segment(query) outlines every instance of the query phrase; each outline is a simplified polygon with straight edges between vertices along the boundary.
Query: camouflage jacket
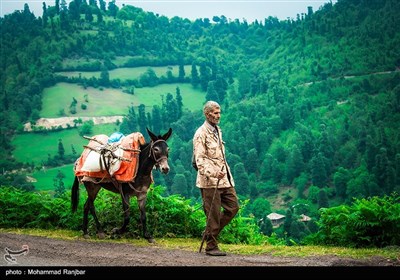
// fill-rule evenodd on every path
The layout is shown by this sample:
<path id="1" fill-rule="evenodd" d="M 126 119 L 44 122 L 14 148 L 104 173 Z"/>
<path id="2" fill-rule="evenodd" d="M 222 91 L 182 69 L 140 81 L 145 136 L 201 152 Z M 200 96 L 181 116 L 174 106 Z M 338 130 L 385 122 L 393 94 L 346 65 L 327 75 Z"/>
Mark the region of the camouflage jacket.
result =
<path id="1" fill-rule="evenodd" d="M 224 165 L 223 171 L 228 175 L 219 180 L 218 188 L 223 188 L 234 187 L 234 180 L 229 166 L 225 159 L 225 149 L 224 142 L 222 139 L 222 134 L 220 128 L 217 126 L 219 137 L 214 132 L 213 127 L 205 121 L 202 126 L 199 127 L 195 133 L 193 139 L 193 153 L 196 159 L 196 163 L 198 168 L 196 183 L 196 186 L 200 188 L 216 188 L 218 180 L 217 175 Z M 219 140 L 219 139 L 221 140 L 221 146 Z"/>

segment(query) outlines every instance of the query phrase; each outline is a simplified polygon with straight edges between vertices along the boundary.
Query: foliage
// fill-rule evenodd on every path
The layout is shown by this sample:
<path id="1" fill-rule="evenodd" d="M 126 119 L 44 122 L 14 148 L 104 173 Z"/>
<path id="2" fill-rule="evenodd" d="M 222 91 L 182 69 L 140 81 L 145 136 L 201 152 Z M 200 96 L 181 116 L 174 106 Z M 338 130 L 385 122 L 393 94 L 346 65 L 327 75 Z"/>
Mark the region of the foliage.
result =
<path id="1" fill-rule="evenodd" d="M 12 187 L 0 187 L 0 218 L 0 227 L 7 228 L 67 229 L 80 231 L 83 207 L 86 197 L 81 195 L 77 213 L 73 214 L 70 209 L 70 191 L 65 192 L 57 197 L 52 197 L 50 192 L 34 192 L 26 191 Z M 197 205 L 191 206 L 189 201 L 178 195 L 164 196 L 165 188 L 160 186 L 152 186 L 149 190 L 146 207 L 148 225 L 149 229 L 155 237 L 200 237 L 205 227 L 205 218 L 202 209 Z M 265 239 L 260 233 L 253 219 L 244 217 L 240 213 L 220 236 L 223 242 L 236 244 L 240 243 L 251 244 L 260 244 Z M 123 218 L 121 196 L 104 190 L 99 193 L 95 203 L 98 216 L 106 232 L 111 232 L 113 228 L 119 226 Z M 136 224 L 131 221 L 130 232 L 126 236 L 139 238 L 141 234 L 138 218 Z M 135 201 L 131 201 L 131 215 L 134 219 L 139 217 L 139 211 Z M 91 231 L 95 230 L 93 218 L 88 226 Z"/>
<path id="2" fill-rule="evenodd" d="M 400 245 L 400 210 L 400 195 L 393 192 L 393 194 L 380 197 L 375 196 L 370 198 L 357 199 L 350 205 L 342 205 L 335 207 L 321 209 L 321 218 L 319 222 L 319 231 L 313 236 L 309 238 L 309 243 L 339 246 L 354 247 L 375 247 L 398 246 Z"/>
<path id="3" fill-rule="evenodd" d="M 66 193 L 54 199 L 49 192 L 32 192 L 26 191 L 12 187 L 0 187 L 0 197 L 2 198 L 0 201 L 0 227 L 7 228 L 13 227 L 18 228 L 39 228 L 46 229 L 69 228 L 75 230 L 79 229 L 80 219 L 70 213 L 69 199 Z"/>

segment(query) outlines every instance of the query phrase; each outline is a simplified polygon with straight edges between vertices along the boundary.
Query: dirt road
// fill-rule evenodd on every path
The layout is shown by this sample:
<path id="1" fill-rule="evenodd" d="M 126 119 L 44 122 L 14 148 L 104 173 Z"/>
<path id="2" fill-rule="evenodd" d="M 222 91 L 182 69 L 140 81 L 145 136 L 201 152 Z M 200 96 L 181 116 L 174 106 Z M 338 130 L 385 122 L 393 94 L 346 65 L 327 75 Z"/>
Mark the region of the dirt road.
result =
<path id="1" fill-rule="evenodd" d="M 19 266 L 70 266 L 75 267 L 94 266 L 98 267 L 102 266 L 135 267 L 204 267 L 274 267 L 278 266 L 291 267 L 363 266 L 395 266 L 400 268 L 400 262 L 377 257 L 364 260 L 360 260 L 348 258 L 340 258 L 335 256 L 293 257 L 278 257 L 270 255 L 242 255 L 229 253 L 224 257 L 214 257 L 193 251 L 163 248 L 157 245 L 151 245 L 141 246 L 123 243 L 101 242 L 82 240 L 62 240 L 51 238 L 11 233 L 0 233 L 0 250 L 4 255 L 0 261 L 0 266 L 15 268 Z"/>

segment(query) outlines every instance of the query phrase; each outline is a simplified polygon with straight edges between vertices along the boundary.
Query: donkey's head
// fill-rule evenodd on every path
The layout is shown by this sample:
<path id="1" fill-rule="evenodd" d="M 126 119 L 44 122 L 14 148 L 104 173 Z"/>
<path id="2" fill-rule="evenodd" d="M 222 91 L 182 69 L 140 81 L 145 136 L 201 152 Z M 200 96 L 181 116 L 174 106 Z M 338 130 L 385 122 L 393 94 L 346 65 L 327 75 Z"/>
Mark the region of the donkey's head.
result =
<path id="1" fill-rule="evenodd" d="M 159 135 L 157 136 L 153 133 L 147 128 L 146 129 L 151 139 L 150 148 L 150 154 L 149 156 L 155 161 L 155 165 L 162 173 L 167 174 L 170 170 L 168 162 L 169 153 L 169 149 L 168 145 L 166 141 L 168 140 L 172 133 L 172 129 L 170 127 L 169 129 L 163 136 Z"/>

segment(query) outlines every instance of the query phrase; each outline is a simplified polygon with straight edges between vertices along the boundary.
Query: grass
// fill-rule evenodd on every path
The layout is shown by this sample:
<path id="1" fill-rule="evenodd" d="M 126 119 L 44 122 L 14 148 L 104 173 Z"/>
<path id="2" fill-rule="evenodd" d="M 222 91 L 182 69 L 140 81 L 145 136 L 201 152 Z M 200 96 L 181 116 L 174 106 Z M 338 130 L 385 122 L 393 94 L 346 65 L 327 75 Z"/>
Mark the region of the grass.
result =
<path id="1" fill-rule="evenodd" d="M 83 150 L 83 145 L 87 145 L 88 141 L 79 135 L 78 129 L 74 128 L 52 132 L 34 133 L 26 133 L 18 135 L 11 141 L 15 148 L 13 152 L 14 157 L 20 162 L 27 163 L 33 163 L 40 166 L 42 162 L 47 160 L 49 155 L 53 158 L 58 152 L 58 147 L 59 139 L 61 139 L 65 150 L 65 155 L 69 155 L 72 154 L 72 144 L 76 152 L 77 158 Z M 93 130 L 92 135 L 86 135 L 89 136 L 100 134 L 105 134 L 109 135 L 113 132 L 118 131 L 119 126 L 112 124 L 103 124 L 99 125 L 93 126 Z"/>
<path id="2" fill-rule="evenodd" d="M 86 116 L 105 116 L 124 115 L 128 113 L 129 106 L 138 106 L 143 103 L 150 111 L 154 105 L 162 106 L 162 99 L 169 93 L 176 97 L 176 87 L 180 88 L 184 109 L 192 110 L 201 110 L 203 104 L 205 100 L 205 94 L 201 90 L 193 88 L 190 84 L 164 84 L 153 87 L 137 88 L 134 95 L 125 93 L 118 89 L 103 89 L 89 88 L 85 89 L 79 85 L 66 83 L 58 83 L 58 84 L 43 91 L 43 99 L 42 97 L 43 106 L 39 116 L 47 118 L 55 118 L 65 116 L 81 117 Z M 71 114 L 69 108 L 74 98 L 77 99 L 76 114 Z M 81 109 L 81 104 L 88 105 L 85 110 Z M 85 102 L 86 96 L 89 102 Z"/>
<path id="3" fill-rule="evenodd" d="M 55 191 L 54 183 L 54 179 L 57 175 L 60 170 L 65 176 L 63 180 L 64 185 L 66 190 L 70 190 L 74 179 L 73 164 L 68 164 L 70 165 L 66 165 L 58 167 L 47 169 L 42 169 L 33 173 L 31 176 L 37 181 L 32 183 L 34 184 L 36 190 L 45 191 Z"/>
<path id="4" fill-rule="evenodd" d="M 220 244 L 221 249 L 229 253 L 245 255 L 257 255 L 268 254 L 272 256 L 287 257 L 301 257 L 322 256 L 327 255 L 341 257 L 348 257 L 358 259 L 365 259 L 377 256 L 392 260 L 399 260 L 400 248 L 396 247 L 384 248 L 360 249 L 337 247 L 313 246 L 289 246 L 264 244 L 264 245 L 228 244 Z M 5 232 L 9 233 L 24 234 L 67 240 L 78 240 L 82 238 L 81 231 L 61 230 L 25 229 L 0 229 L 0 233 Z M 200 246 L 201 240 L 196 238 L 156 238 L 156 246 L 166 249 L 177 249 L 197 252 Z M 90 241 L 97 242 L 126 243 L 139 246 L 150 246 L 148 242 L 143 238 L 137 239 L 128 239 L 124 238 L 118 239 L 106 239 L 102 240 L 94 238 Z"/>
<path id="5" fill-rule="evenodd" d="M 129 104 L 135 104 L 139 102 L 139 100 L 137 96 L 124 93 L 122 91 L 114 89 L 107 89 L 103 90 L 99 89 L 91 88 L 84 89 L 84 88 L 75 84 L 63 83 L 59 83 L 52 87 L 46 88 L 43 92 L 43 96 L 42 100 L 43 104 L 40 114 L 41 117 L 52 118 L 64 116 L 82 117 L 83 116 L 105 116 L 122 115 L 127 113 Z M 71 114 L 69 110 L 70 105 L 73 101 L 74 97 L 77 101 L 77 110 L 76 114 Z M 80 106 L 84 103 L 87 105 L 87 109 L 83 110 Z M 88 99 L 88 103 L 85 102 L 85 98 L 86 94 Z M 59 114 L 62 110 L 66 115 Z"/>

